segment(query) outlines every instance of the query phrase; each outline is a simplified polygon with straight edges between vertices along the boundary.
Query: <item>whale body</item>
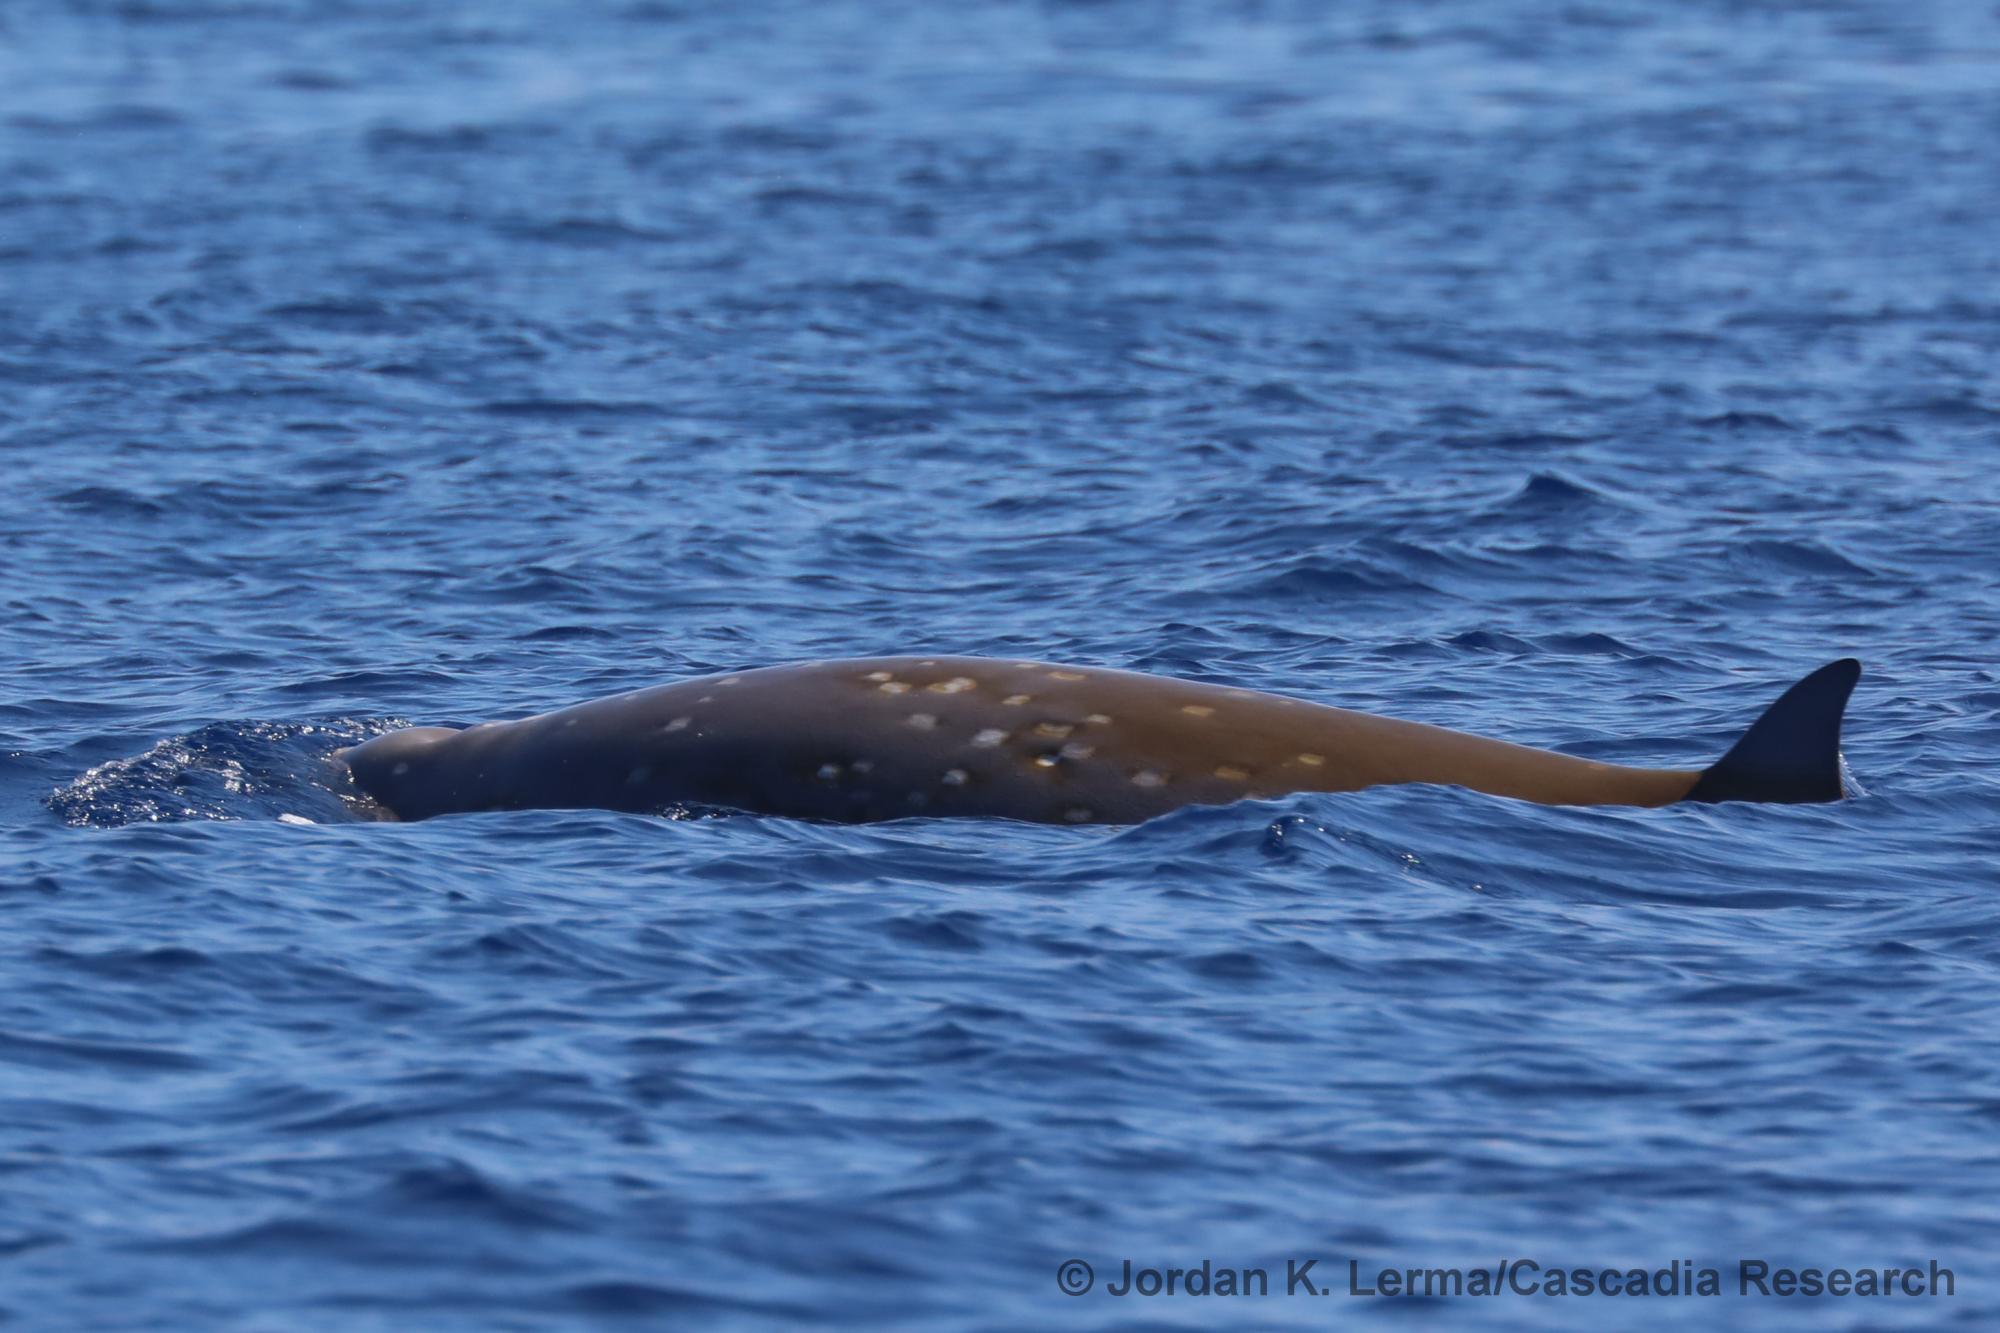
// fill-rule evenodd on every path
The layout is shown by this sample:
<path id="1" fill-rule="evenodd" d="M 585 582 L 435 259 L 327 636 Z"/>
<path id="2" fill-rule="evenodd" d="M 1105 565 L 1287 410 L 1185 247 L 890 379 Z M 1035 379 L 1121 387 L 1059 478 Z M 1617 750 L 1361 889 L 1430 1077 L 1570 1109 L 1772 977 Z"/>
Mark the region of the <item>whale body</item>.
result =
<path id="1" fill-rule="evenodd" d="M 711 675 L 611 696 L 528 718 L 464 728 L 411 727 L 338 752 L 359 790 L 390 816 L 410 821 L 450 813 L 537 808 L 597 808 L 650 813 L 691 805 L 847 823 L 920 816 L 981 816 L 1056 823 L 1134 823 L 1183 806 L 1309 791 L 1343 792 L 1381 784 L 1438 783 L 1546 804 L 1661 806 L 1678 801 L 1831 801 L 1846 794 L 1838 740 L 1842 714 L 1861 668 L 1852 658 L 1830 663 L 1789 689 L 1720 761 L 1705 770 L 1626 767 L 1278 695 L 1105 668 L 959 656 L 830 660 Z"/>

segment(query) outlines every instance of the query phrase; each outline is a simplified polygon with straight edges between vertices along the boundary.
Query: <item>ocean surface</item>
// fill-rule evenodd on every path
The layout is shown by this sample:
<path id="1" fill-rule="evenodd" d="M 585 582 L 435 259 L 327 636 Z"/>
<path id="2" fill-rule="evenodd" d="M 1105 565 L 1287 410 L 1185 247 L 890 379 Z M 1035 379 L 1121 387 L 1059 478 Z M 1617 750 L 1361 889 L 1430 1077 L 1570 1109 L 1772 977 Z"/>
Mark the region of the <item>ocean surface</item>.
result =
<path id="1" fill-rule="evenodd" d="M 2000 13 L 1991 2 L 1048 3 L 18 0 L 0 16 L 0 1323 L 27 1329 L 336 1330 L 768 1327 L 1994 1327 L 2000 1305 Z M 1246 685 L 1624 762 L 1697 766 L 1718 755 L 1787 683 L 1835 656 L 1863 659 L 1845 750 L 1865 795 L 1837 806 L 1553 809 L 1427 786 L 1191 808 L 1131 829 L 525 812 L 389 825 L 354 815 L 328 752 L 399 724 L 506 718 L 690 674 L 818 657 L 927 651 L 1029 656 Z M 1719 1296 L 1350 1296 L 1349 1275 L 1513 1261 L 1565 1268 L 1717 1268 Z M 1786 1268 L 1950 1268 L 1950 1296 L 1739 1296 L 1740 1259 Z M 1133 1266 L 1267 1268 L 1269 1297 L 1111 1294 Z M 1283 1292 L 1290 1260 L 1332 1293 Z M 1081 1297 L 1058 1285 L 1069 1260 L 1096 1271 Z"/>

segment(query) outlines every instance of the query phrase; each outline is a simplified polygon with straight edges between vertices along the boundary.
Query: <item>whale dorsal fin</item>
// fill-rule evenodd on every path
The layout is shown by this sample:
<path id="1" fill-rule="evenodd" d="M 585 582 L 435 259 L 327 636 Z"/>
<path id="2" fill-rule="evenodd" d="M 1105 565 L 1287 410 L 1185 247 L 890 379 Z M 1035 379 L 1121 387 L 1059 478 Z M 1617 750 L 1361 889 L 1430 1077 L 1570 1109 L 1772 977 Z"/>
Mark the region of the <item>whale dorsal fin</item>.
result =
<path id="1" fill-rule="evenodd" d="M 1840 729 L 1846 703 L 1862 671 L 1858 659 L 1844 658 L 1821 667 L 1786 690 L 1720 760 L 1705 770 L 1685 799 L 1704 802 L 1747 801 L 1794 803 L 1837 801 L 1845 796 L 1840 749 Z"/>

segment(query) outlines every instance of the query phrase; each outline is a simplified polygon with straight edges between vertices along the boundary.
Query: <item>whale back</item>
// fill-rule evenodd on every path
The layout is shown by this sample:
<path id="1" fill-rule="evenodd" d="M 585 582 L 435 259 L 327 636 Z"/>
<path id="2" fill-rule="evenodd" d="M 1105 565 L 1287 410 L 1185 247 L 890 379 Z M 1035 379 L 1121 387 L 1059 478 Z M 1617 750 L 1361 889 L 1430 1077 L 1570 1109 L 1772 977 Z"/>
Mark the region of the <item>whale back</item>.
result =
<path id="1" fill-rule="evenodd" d="M 459 807 L 448 803 L 453 795 L 447 786 L 440 786 L 432 769 L 437 745 L 461 734 L 456 728 L 434 727 L 409 727 L 379 736 L 357 746 L 336 752 L 334 757 L 346 764 L 357 786 L 379 805 L 402 819 L 415 819 Z"/>
<path id="2" fill-rule="evenodd" d="M 474 810 L 583 807 L 653 813 L 683 806 L 721 807 L 777 816 L 862 822 L 921 815 L 1002 817 L 1042 822 L 1134 823 L 1182 806 L 1405 783 L 1447 784 L 1547 804 L 1663 806 L 1678 801 L 1831 801 L 1842 797 L 1839 720 L 1860 668 L 1852 659 L 1832 663 L 1786 691 L 1725 756 L 1705 771 L 1630 767 L 1234 687 L 1084 666 L 964 657 L 889 657 L 811 662 L 692 678 L 463 731 L 423 726 L 381 736 L 344 754 L 357 786 L 400 819 Z"/>

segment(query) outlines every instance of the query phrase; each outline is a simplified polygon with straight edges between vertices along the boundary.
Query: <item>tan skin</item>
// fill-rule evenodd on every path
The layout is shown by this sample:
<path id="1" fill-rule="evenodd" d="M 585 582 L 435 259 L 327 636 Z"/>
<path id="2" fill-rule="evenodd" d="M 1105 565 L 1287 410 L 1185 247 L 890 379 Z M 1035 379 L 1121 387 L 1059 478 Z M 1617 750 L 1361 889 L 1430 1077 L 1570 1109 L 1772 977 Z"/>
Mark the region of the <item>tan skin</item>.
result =
<path id="1" fill-rule="evenodd" d="M 1308 791 L 1338 792 L 1385 784 L 1439 783 L 1545 804 L 1661 806 L 1686 798 L 1700 775 L 1692 770 L 1630 768 L 1266 693 L 1101 668 L 966 657 L 897 657 L 808 663 L 695 678 L 466 731 L 416 727 L 344 752 L 361 788 L 404 819 L 456 811 L 548 807 L 648 810 L 686 801 L 779 815 L 859 821 L 922 815 L 996 816 L 1045 822 L 1130 823 L 1182 806 Z"/>

